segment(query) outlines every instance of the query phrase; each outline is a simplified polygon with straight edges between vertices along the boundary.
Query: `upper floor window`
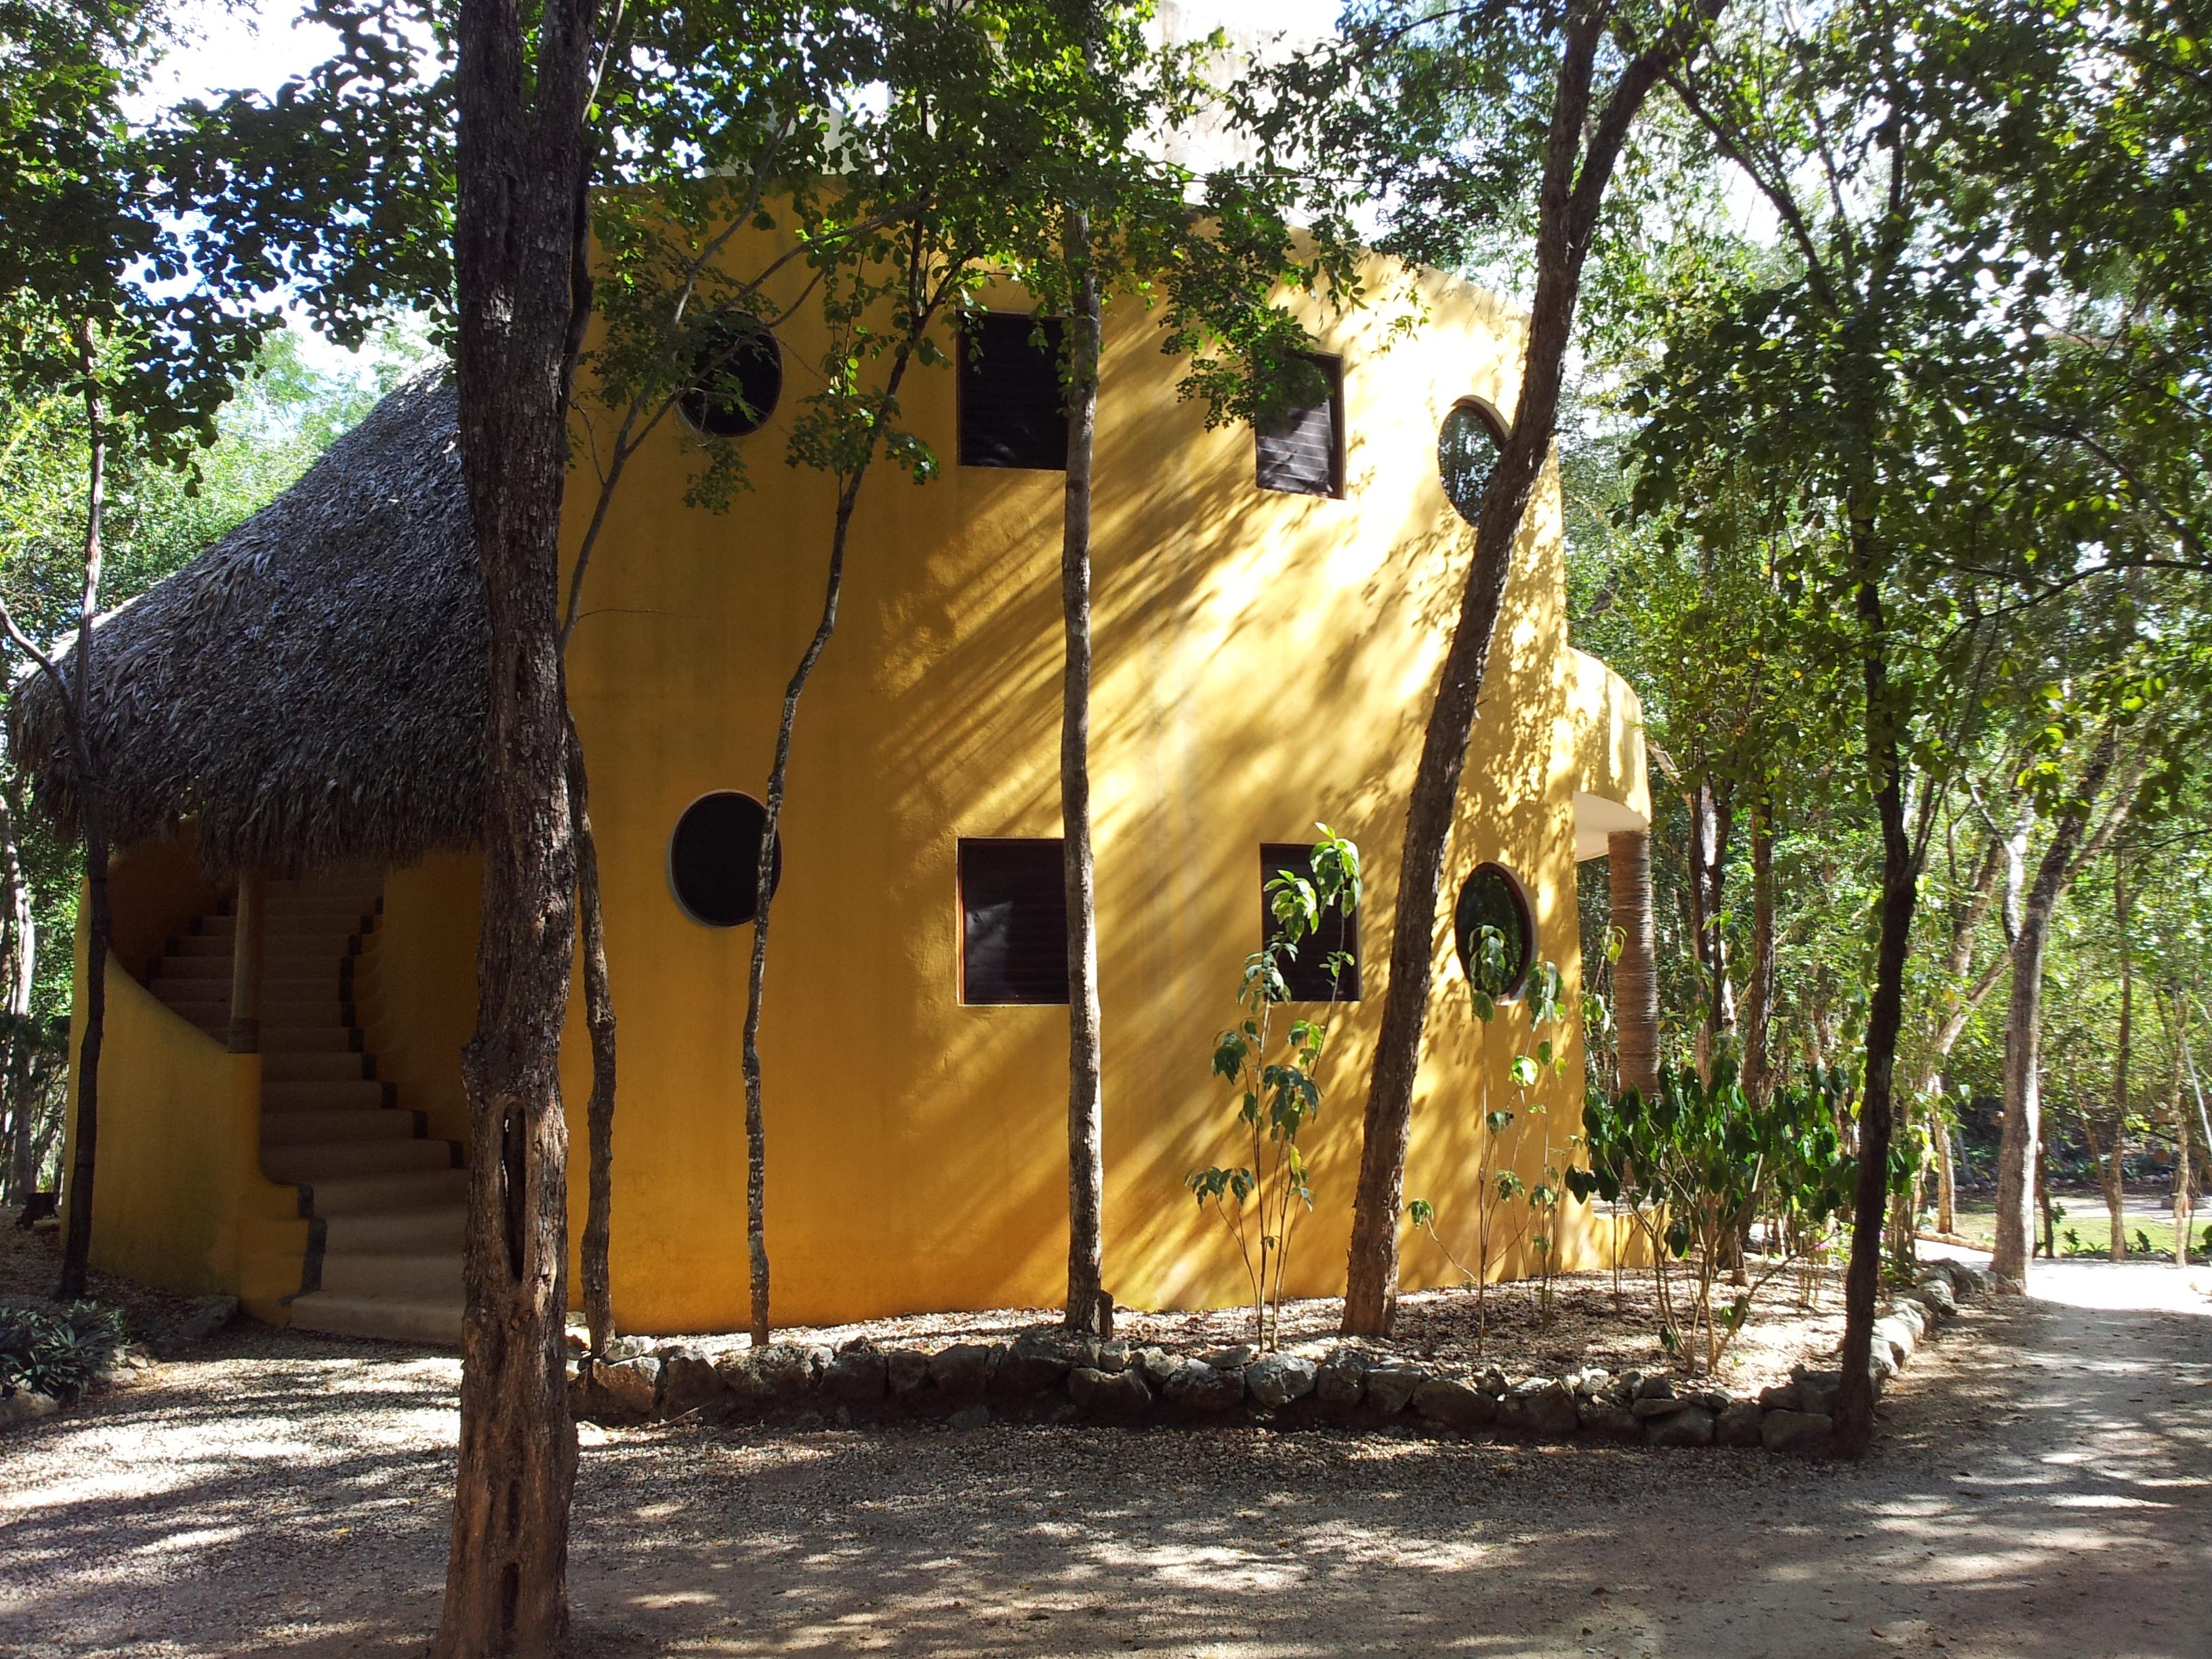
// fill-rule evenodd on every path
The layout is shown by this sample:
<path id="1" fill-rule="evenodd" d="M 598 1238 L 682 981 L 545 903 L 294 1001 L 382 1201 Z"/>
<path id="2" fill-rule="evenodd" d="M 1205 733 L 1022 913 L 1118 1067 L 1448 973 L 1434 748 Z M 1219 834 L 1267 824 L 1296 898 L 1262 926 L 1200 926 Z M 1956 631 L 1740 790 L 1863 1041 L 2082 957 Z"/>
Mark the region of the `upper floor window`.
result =
<path id="1" fill-rule="evenodd" d="M 957 844 L 957 875 L 962 919 L 961 1000 L 968 1004 L 1066 1004 L 1069 1000 L 1066 913 L 1062 842 L 1060 838 L 963 838 Z"/>
<path id="2" fill-rule="evenodd" d="M 1292 408 L 1260 423 L 1255 432 L 1257 483 L 1264 489 L 1338 498 L 1344 495 L 1344 439 L 1342 362 L 1339 357 L 1310 354 L 1305 359 L 1317 373 L 1307 398 Z"/>
<path id="3" fill-rule="evenodd" d="M 678 400 L 684 416 L 696 429 L 708 436 L 729 438 L 750 434 L 764 424 L 779 402 L 784 380 L 780 349 L 774 336 L 753 319 L 740 317 L 717 320 L 709 325 L 694 362 L 693 382 Z"/>
<path id="4" fill-rule="evenodd" d="M 1277 959 L 1289 1001 L 1358 1001 L 1361 996 L 1358 912 L 1356 908 L 1348 915 L 1333 907 L 1323 909 L 1317 931 L 1297 943 L 1294 953 Z M 1264 843 L 1260 851 L 1261 940 L 1271 939 L 1281 929 L 1274 916 L 1267 888 L 1277 876 L 1286 872 L 1311 878 L 1314 848 L 1310 843 Z M 1349 957 L 1332 984 L 1328 959 L 1339 952 Z"/>
<path id="5" fill-rule="evenodd" d="M 959 462 L 963 466 L 1065 471 L 1069 429 L 1061 375 L 1063 325 L 1060 319 L 990 312 L 969 317 L 963 322 L 958 349 Z"/>
<path id="6" fill-rule="evenodd" d="M 766 809 L 761 801 L 738 791 L 719 791 L 700 797 L 683 812 L 670 839 L 667 854 L 667 879 L 680 907 L 696 921 L 714 927 L 737 927 L 756 920 L 760 847 L 766 825 Z M 780 833 L 771 847 L 770 896 L 781 883 L 782 853 Z"/>
<path id="7" fill-rule="evenodd" d="M 1517 998 L 1526 987 L 1535 951 L 1535 929 L 1530 905 L 1517 878 L 1499 863 L 1484 862 L 1471 873 L 1462 885 L 1455 905 L 1453 923 L 1456 953 L 1470 984 L 1504 1001 Z"/>
<path id="8" fill-rule="evenodd" d="M 1447 497 L 1462 517 L 1471 525 L 1479 520 L 1484 498 L 1504 441 L 1504 428 L 1495 416 L 1483 404 L 1463 399 L 1449 412 L 1440 429 L 1437 451 L 1440 475 Z"/>

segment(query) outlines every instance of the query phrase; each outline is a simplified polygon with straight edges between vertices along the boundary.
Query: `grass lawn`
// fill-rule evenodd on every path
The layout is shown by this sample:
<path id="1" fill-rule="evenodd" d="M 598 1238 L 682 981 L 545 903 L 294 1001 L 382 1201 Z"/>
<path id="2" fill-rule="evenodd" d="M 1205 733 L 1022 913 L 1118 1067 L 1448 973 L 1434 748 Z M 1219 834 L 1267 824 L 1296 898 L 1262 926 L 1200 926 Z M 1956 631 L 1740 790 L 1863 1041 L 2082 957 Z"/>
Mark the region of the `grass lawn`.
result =
<path id="1" fill-rule="evenodd" d="M 2093 1194 L 2066 1194 L 2055 1196 L 2057 1244 L 2060 1255 L 2085 1255 L 2103 1257 L 2107 1254 L 2110 1240 L 2109 1215 L 2102 1198 Z M 2130 1199 L 2123 1221 L 2130 1255 L 2139 1252 L 2138 1231 L 2148 1237 L 2152 1251 L 2172 1258 L 2174 1243 L 2172 1217 L 2161 1206 L 2156 1214 L 2144 1212 L 2140 1200 Z M 1994 1206 L 1960 1206 L 1955 1212 L 1957 1234 L 1987 1247 L 1994 1243 Z M 2206 1244 L 2206 1229 L 2212 1226 L 2212 1211 L 2201 1200 L 2191 1248 L 2193 1261 L 2204 1261 L 2212 1251 Z M 2069 1229 L 2078 1237 L 2078 1246 L 2067 1238 Z"/>

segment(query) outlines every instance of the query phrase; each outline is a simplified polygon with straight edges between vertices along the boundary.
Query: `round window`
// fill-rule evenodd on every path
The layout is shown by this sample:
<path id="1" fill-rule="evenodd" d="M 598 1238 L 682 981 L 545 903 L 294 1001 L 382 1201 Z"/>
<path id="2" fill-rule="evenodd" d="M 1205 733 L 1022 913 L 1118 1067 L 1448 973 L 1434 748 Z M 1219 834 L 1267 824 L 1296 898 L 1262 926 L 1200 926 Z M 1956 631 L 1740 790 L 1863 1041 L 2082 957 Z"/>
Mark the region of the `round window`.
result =
<path id="1" fill-rule="evenodd" d="M 1472 873 L 1462 887 L 1454 910 L 1454 935 L 1459 959 L 1470 984 L 1502 1000 L 1515 998 L 1524 988 L 1534 957 L 1534 928 L 1529 906 L 1518 881 L 1502 865 L 1485 862 Z"/>
<path id="2" fill-rule="evenodd" d="M 702 796 L 684 811 L 670 839 L 668 856 L 669 881 L 678 904 L 691 918 L 710 927 L 730 927 L 755 920 L 759 850 L 767 816 L 763 804 L 743 793 L 725 791 Z M 780 884 L 782 861 L 780 835 L 775 843 L 770 883 L 771 896 Z"/>
<path id="3" fill-rule="evenodd" d="M 1441 425 L 1437 447 L 1439 468 L 1445 494 L 1462 517 L 1472 525 L 1479 520 L 1483 499 L 1503 441 L 1503 433 L 1496 419 L 1485 407 L 1469 401 L 1455 404 Z"/>
<path id="4" fill-rule="evenodd" d="M 723 438 L 743 436 L 759 429 L 775 410 L 782 390 L 783 375 L 780 349 L 773 334 L 748 319 L 713 323 L 694 361 L 694 382 L 679 400 L 683 414 L 694 428 L 707 435 Z"/>

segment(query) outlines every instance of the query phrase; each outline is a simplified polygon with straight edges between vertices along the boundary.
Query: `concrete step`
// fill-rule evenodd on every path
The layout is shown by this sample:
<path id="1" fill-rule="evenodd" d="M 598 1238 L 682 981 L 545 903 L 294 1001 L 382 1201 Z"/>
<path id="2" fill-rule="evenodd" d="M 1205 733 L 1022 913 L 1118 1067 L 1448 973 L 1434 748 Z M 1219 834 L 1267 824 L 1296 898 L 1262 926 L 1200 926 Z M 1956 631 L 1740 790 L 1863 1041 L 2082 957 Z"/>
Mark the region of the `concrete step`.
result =
<path id="1" fill-rule="evenodd" d="M 264 1055 L 349 1053 L 359 1055 L 362 1039 L 358 1030 L 335 1020 L 293 1021 L 271 1018 L 264 1010 L 260 1035 L 261 1049 Z"/>
<path id="2" fill-rule="evenodd" d="M 324 1219 L 325 1256 L 391 1255 L 414 1255 L 451 1252 L 458 1258 L 465 1237 L 466 1209 L 460 1203 L 414 1210 L 335 1214 Z"/>
<path id="3" fill-rule="evenodd" d="M 304 1026 L 310 1025 L 344 1025 L 349 1023 L 344 1017 L 344 999 L 335 986 L 321 993 L 303 994 L 289 992 L 281 995 L 264 994 L 260 1002 L 260 1018 L 264 1025 Z"/>
<path id="4" fill-rule="evenodd" d="M 228 1019 L 228 988 L 227 980 L 219 987 L 210 981 L 158 981 L 150 988 L 159 1001 L 179 1012 L 215 1012 Z"/>
<path id="5" fill-rule="evenodd" d="M 465 1169 L 447 1168 L 431 1170 L 378 1175 L 333 1176 L 311 1182 L 313 1213 L 322 1218 L 359 1217 L 384 1217 L 440 1210 L 466 1205 L 469 1177 Z"/>
<path id="6" fill-rule="evenodd" d="M 233 943 L 229 936 L 191 933 L 172 939 L 167 954 L 167 957 L 219 957 L 227 962 L 231 959 Z"/>
<path id="7" fill-rule="evenodd" d="M 236 918 L 230 914 L 204 915 L 196 919 L 192 924 L 193 935 L 219 938 L 228 940 L 234 935 Z"/>
<path id="8" fill-rule="evenodd" d="M 332 1294 L 371 1297 L 404 1302 L 460 1302 L 463 1290 L 462 1258 L 459 1249 L 410 1254 L 341 1254 L 331 1252 L 326 1243 L 320 1272 L 319 1290 Z"/>
<path id="9" fill-rule="evenodd" d="M 427 1131 L 427 1119 L 420 1113 L 379 1108 L 373 1109 L 298 1110 L 264 1112 L 262 1122 L 262 1145 L 264 1155 L 278 1147 L 331 1146 L 335 1144 L 416 1139 Z"/>
<path id="10" fill-rule="evenodd" d="M 358 1079 L 328 1081 L 271 1081 L 264 1077 L 263 1107 L 266 1115 L 283 1115 L 301 1111 L 360 1110 L 379 1109 L 396 1104 L 391 1086 L 382 1082 Z"/>
<path id="11" fill-rule="evenodd" d="M 277 1084 L 307 1083 L 353 1083 L 373 1078 L 374 1062 L 372 1057 L 348 1050 L 331 1050 L 294 1052 L 264 1050 L 263 1073 L 264 1090 Z"/>
<path id="12" fill-rule="evenodd" d="M 463 1316 L 462 1300 L 412 1302 L 319 1291 L 295 1297 L 291 1304 L 293 1328 L 451 1347 L 460 1346 Z"/>
<path id="13" fill-rule="evenodd" d="M 175 982 L 219 982 L 228 987 L 232 975 L 230 959 L 228 953 L 221 957 L 172 955 L 162 957 L 155 976 L 157 980 Z"/>
<path id="14" fill-rule="evenodd" d="M 403 1139 L 295 1145 L 264 1144 L 260 1162 L 266 1177 L 279 1183 L 316 1185 L 334 1179 L 374 1176 L 434 1172 L 454 1168 L 459 1151 L 457 1143 L 412 1138 Z"/>

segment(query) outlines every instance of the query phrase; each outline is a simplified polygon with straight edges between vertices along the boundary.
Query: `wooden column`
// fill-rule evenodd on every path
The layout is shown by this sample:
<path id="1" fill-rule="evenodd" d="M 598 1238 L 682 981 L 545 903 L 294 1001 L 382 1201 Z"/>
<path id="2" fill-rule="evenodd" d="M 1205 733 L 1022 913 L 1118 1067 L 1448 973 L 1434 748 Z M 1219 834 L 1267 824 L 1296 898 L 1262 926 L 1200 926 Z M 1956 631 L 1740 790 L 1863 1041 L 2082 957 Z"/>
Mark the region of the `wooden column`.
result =
<path id="1" fill-rule="evenodd" d="M 1644 831 L 1611 834 L 1608 838 L 1608 870 L 1612 922 L 1625 935 L 1620 955 L 1614 966 L 1615 1019 L 1619 1053 L 1619 1087 L 1636 1089 L 1648 1096 L 1656 1090 L 1658 1062 L 1658 1006 L 1649 836 Z"/>
<path id="2" fill-rule="evenodd" d="M 263 974 L 264 894 L 264 875 L 257 871 L 242 873 L 239 884 L 234 910 L 234 951 L 228 1048 L 233 1053 L 252 1053 L 258 1051 L 259 1013 Z"/>

